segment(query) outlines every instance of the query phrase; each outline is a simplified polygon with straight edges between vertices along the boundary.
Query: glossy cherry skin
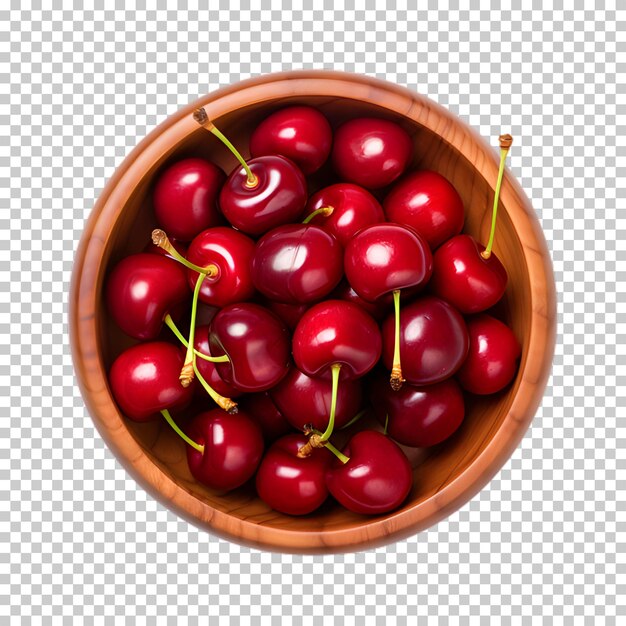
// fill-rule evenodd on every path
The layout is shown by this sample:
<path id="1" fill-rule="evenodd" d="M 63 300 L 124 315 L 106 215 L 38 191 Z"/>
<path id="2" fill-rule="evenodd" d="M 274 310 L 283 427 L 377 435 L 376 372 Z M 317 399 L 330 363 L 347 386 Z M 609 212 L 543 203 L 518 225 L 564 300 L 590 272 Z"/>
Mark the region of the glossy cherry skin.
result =
<path id="1" fill-rule="evenodd" d="M 169 313 L 175 316 L 175 312 L 185 306 L 191 295 L 184 267 L 177 262 L 164 256 L 148 253 L 139 253 L 125 258 L 114 267 L 108 279 L 105 296 L 109 311 L 116 324 L 128 335 L 136 339 L 145 340 L 155 339 L 161 331 L 164 317 Z"/>
<path id="2" fill-rule="evenodd" d="M 337 501 L 350 511 L 362 514 L 378 514 L 388 512 L 395 509 L 403 503 L 411 489 L 412 483 L 412 471 L 408 459 L 396 443 L 381 433 L 370 430 L 363 430 L 355 434 L 342 452 L 350 459 L 344 465 L 339 459 L 335 458 L 326 473 L 326 483 L 330 492 Z"/>
<path id="3" fill-rule="evenodd" d="M 344 248 L 354 235 L 363 228 L 372 224 L 385 221 L 385 216 L 379 203 L 373 195 L 360 186 L 349 183 L 338 183 L 322 189 L 310 197 L 304 214 L 309 215 L 314 211 L 324 207 L 332 207 L 332 212 L 329 216 L 317 215 L 309 222 L 322 228 L 337 238 Z"/>
<path id="4" fill-rule="evenodd" d="M 336 238 L 317 226 L 298 224 L 290 224 L 278 227 L 265 234 L 257 243 L 252 262 L 252 279 L 256 288 L 267 297 L 276 301 L 291 304 L 304 304 L 320 300 L 336 287 L 343 274 L 343 250 Z"/>
<path id="5" fill-rule="evenodd" d="M 199 158 L 188 158 L 173 164 L 161 174 L 155 186 L 153 199 L 155 214 L 158 223 L 169 236 L 185 241 L 190 241 L 201 231 L 224 222 L 217 204 L 218 195 L 226 177 L 223 171 L 212 163 Z"/>
<path id="6" fill-rule="evenodd" d="M 435 249 L 447 240 L 461 232 L 464 224 L 464 209 L 462 199 L 451 183 L 441 175 L 434 171 L 424 170 L 408 174 L 393 187 L 383 202 L 384 213 L 389 221 L 410 226 L 422 235 L 432 250 Z"/>
<path id="7" fill-rule="evenodd" d="M 336 130 L 332 153 L 332 160 L 335 171 L 343 179 L 369 189 L 378 189 L 390 184 L 404 172 L 411 159 L 413 147 L 410 136 L 396 123 L 386 120 L 374 118 L 356 118 L 345 123 Z"/>
<path id="8" fill-rule="evenodd" d="M 389 384 L 389 377 L 386 373 L 373 379 L 370 388 L 370 399 L 376 417 L 383 426 L 388 417 L 387 432 L 394 440 L 403 445 L 415 447 L 426 447 L 440 443 L 452 435 L 462 423 L 465 413 L 462 389 L 453 378 L 431 385 L 417 387 L 405 383 L 399 391 L 393 391 Z"/>
<path id="9" fill-rule="evenodd" d="M 266 453 L 257 472 L 256 485 L 258 496 L 272 508 L 280 512 L 291 515 L 304 515 L 312 512 L 322 505 L 328 496 L 328 489 L 326 485 L 326 472 L 333 458 L 332 454 L 326 449 L 313 449 L 311 454 L 304 458 L 298 458 L 297 453 L 307 442 L 308 438 L 301 434 L 290 434 L 276 441 Z"/>
<path id="10" fill-rule="evenodd" d="M 258 179 L 258 184 L 251 188 L 246 186 L 247 176 L 245 170 L 239 166 L 232 172 L 223 186 L 220 194 L 219 203 L 223 214 L 234 227 L 252 236 L 258 236 L 280 225 L 298 221 L 306 204 L 307 190 L 305 177 L 298 167 L 290 160 L 278 155 L 270 155 L 256 158 L 248 161 L 249 168 Z"/>
<path id="11" fill-rule="evenodd" d="M 293 432 L 293 427 L 285 418 L 276 406 L 271 397 L 269 392 L 259 392 L 261 393 L 247 394 L 241 399 L 239 406 L 249 415 L 250 415 L 260 428 L 266 443 L 270 443 L 283 436 Z"/>
<path id="12" fill-rule="evenodd" d="M 460 368 L 467 355 L 469 347 L 469 338 L 466 324 L 459 312 L 446 302 L 428 295 L 402 307 L 400 325 L 400 352 L 402 360 L 402 373 L 408 383 L 418 385 L 432 384 L 449 378 Z M 387 369 L 391 369 L 393 360 L 395 319 L 392 313 L 382 324 L 383 350 L 383 363 Z"/>
<path id="13" fill-rule="evenodd" d="M 310 306 L 310 304 L 289 304 L 278 302 L 268 299 L 263 299 L 262 304 L 280 318 L 287 326 L 290 330 L 294 330 L 302 316 Z"/>
<path id="14" fill-rule="evenodd" d="M 432 271 L 432 255 L 426 242 L 417 232 L 398 224 L 385 223 L 369 226 L 360 231 L 349 243 L 345 250 L 344 265 L 347 280 L 356 293 L 365 300 L 373 301 L 396 290 L 411 288 L 420 289 L 429 281 Z"/>
<path id="15" fill-rule="evenodd" d="M 159 412 L 164 409 L 173 410 L 184 408 L 191 402 L 194 391 L 194 384 L 186 388 L 182 387 L 179 381 L 179 375 L 184 362 L 184 353 L 180 348 L 165 342 L 148 342 L 130 347 L 118 356 L 111 367 L 109 375 L 109 382 L 113 396 L 124 415 L 132 420 L 141 422 L 150 421 L 159 417 Z"/>
<path id="16" fill-rule="evenodd" d="M 518 361 L 521 354 L 521 347 L 512 330 L 502 322 L 486 314 L 480 314 L 467 319 L 467 324 L 470 342 L 468 355 L 463 365 L 457 374 L 457 378 L 464 389 L 469 392 L 482 395 L 495 393 L 508 385 L 516 375 L 518 367 Z"/>
<path id="17" fill-rule="evenodd" d="M 433 260 L 433 272 L 430 288 L 433 294 L 448 301 L 464 314 L 481 312 L 491 307 L 499 301 L 505 292 L 508 277 L 505 268 L 493 252 L 487 260 L 480 255 L 485 248 L 469 235 L 463 234 L 450 239 L 435 252 Z"/>
<path id="18" fill-rule="evenodd" d="M 381 335 L 376 323 L 359 305 L 341 300 L 327 300 L 313 306 L 304 314 L 294 332 L 292 340 L 293 357 L 298 368 L 309 376 L 331 378 L 331 365 L 341 363 L 340 380 L 348 380 L 363 376 L 375 366 L 381 355 Z"/>
<path id="19" fill-rule="evenodd" d="M 356 304 L 365 310 L 371 317 L 377 321 L 383 320 L 393 307 L 393 295 L 389 294 L 381 297 L 374 302 L 370 302 L 365 300 L 359 296 L 344 278 L 332 293 L 330 298 L 344 300 Z"/>
<path id="20" fill-rule="evenodd" d="M 218 267 L 218 274 L 213 277 L 206 277 L 200 289 L 199 299 L 203 302 L 214 306 L 221 307 L 250 299 L 255 292 L 251 274 L 251 265 L 254 253 L 255 245 L 254 241 L 242 233 L 226 227 L 218 227 L 202 231 L 191 243 L 188 250 L 187 259 L 198 266 L 203 267 L 213 264 Z M 199 274 L 192 270 L 186 270 L 190 289 L 194 288 Z"/>
<path id="21" fill-rule="evenodd" d="M 286 377 L 275 387 L 270 392 L 271 398 L 282 414 L 294 428 L 302 431 L 308 425 L 312 425 L 316 430 L 324 431 L 327 427 L 331 407 L 332 387 L 331 380 L 310 377 L 297 369 L 292 367 Z M 360 411 L 362 399 L 362 385 L 359 379 L 345 381 L 338 386 L 335 419 L 335 428 L 339 429 L 350 421 Z"/>
<path id="22" fill-rule="evenodd" d="M 287 329 L 281 320 L 268 310 L 254 303 L 238 303 L 223 308 L 211 322 L 209 340 L 211 353 L 216 356 L 227 354 L 230 359 L 230 363 L 216 363 L 217 370 L 223 381 L 244 392 L 257 392 L 269 389 L 278 383 L 287 373 L 290 362 L 290 337 Z"/>
<path id="23" fill-rule="evenodd" d="M 241 395 L 241 391 L 226 383 L 220 376 L 217 370 L 217 364 L 198 357 L 196 362 L 199 372 L 209 385 L 219 394 L 227 398 L 235 398 Z M 195 332 L 194 343 L 195 350 L 207 355 L 212 356 L 209 341 L 209 334 L 210 324 L 196 326 Z M 197 387 L 198 393 L 206 397 L 206 392 L 202 386 L 198 383 Z"/>
<path id="24" fill-rule="evenodd" d="M 195 442 L 205 446 L 203 454 L 191 446 L 187 446 L 187 458 L 190 471 L 196 480 L 213 489 L 224 492 L 232 490 L 244 484 L 254 475 L 263 454 L 264 444 L 260 429 L 248 415 L 241 411 L 236 414 L 229 414 L 219 408 L 198 414 L 184 431 Z"/>
<path id="25" fill-rule="evenodd" d="M 250 150 L 253 157 L 257 157 L 269 155 L 281 155 L 290 159 L 307 175 L 316 171 L 322 166 L 329 156 L 332 143 L 332 131 L 330 125 L 324 115 L 314 108 L 306 106 L 292 106 L 278 111 L 272 114 L 260 123 L 253 133 L 250 139 Z"/>

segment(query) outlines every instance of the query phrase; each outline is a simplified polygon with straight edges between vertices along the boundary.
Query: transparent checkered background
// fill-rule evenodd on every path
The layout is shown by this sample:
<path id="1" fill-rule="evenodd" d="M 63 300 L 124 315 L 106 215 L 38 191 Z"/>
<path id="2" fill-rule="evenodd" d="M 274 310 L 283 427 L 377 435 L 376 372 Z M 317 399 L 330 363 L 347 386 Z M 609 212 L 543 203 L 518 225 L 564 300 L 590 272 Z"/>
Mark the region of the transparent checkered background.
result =
<path id="1" fill-rule="evenodd" d="M 494 624 L 624 624 L 624 532 L 624 450 L 623 395 L 624 328 L 618 329 L 618 305 L 624 323 L 624 251 L 625 11 L 594 9 L 543 10 L 539 1 L 528 1 L 524 11 L 497 10 L 473 1 L 471 11 L 432 7 L 418 12 L 365 2 L 365 10 L 321 0 L 311 9 L 291 9 L 278 4 L 213 2 L 214 10 L 188 10 L 146 9 L 111 0 L 108 10 L 71 10 L 70 3 L 38 1 L 0 10 L 1 110 L 0 171 L 2 293 L 1 398 L 0 623 L 180 623 L 224 615 L 235 624 L 370 624 L 405 623 Z M 135 144 L 167 116 L 202 94 L 246 77 L 293 68 L 336 68 L 384 78 L 424 93 L 461 116 L 493 142 L 503 130 L 516 136 L 509 163 L 535 206 L 552 252 L 559 296 L 559 336 L 552 378 L 531 430 L 492 484 L 449 519 L 411 539 L 370 552 L 326 557 L 283 556 L 243 548 L 202 533 L 159 505 L 129 478 L 97 435 L 75 384 L 67 333 L 67 296 L 76 246 L 90 210 L 108 178 Z"/>

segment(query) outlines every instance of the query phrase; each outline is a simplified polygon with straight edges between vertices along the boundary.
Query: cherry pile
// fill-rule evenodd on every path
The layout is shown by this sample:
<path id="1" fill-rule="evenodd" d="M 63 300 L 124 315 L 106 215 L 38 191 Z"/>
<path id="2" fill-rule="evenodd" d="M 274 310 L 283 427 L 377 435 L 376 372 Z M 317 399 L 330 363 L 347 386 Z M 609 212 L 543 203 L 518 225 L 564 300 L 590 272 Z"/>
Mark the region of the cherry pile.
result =
<path id="1" fill-rule="evenodd" d="M 463 231 L 464 207 L 458 192 L 444 177 L 433 171 L 406 171 L 413 157 L 413 141 L 398 123 L 376 118 L 350 119 L 333 132 L 326 118 L 314 108 L 294 105 L 270 115 L 253 131 L 249 146 L 252 157 L 246 162 L 201 108 L 193 114 L 197 123 L 225 143 L 241 164 L 227 177 L 217 165 L 197 157 L 180 160 L 161 173 L 153 190 L 154 215 L 159 226 L 143 252 L 126 257 L 109 273 L 105 296 L 110 314 L 122 331 L 140 342 L 120 354 L 110 368 L 110 388 L 124 416 L 139 422 L 164 418 L 186 443 L 189 470 L 200 483 L 224 493 L 255 478 L 258 495 L 275 510 L 296 516 L 311 513 L 331 496 L 350 511 L 365 514 L 385 513 L 402 505 L 412 487 L 412 468 L 401 446 L 420 447 L 437 445 L 457 431 L 465 416 L 465 394 L 496 394 L 515 377 L 521 347 L 511 329 L 486 311 L 503 297 L 508 273 L 492 251 L 500 186 L 511 137 L 502 135 L 499 176 L 494 197 L 491 234 L 486 248 Z M 309 197 L 307 176 L 318 171 L 330 159 L 335 177 Z M 341 451 L 330 442 L 333 435 L 342 430 L 351 435 Z M 361 427 L 360 418 L 369 413 L 380 422 L 381 430 Z"/>

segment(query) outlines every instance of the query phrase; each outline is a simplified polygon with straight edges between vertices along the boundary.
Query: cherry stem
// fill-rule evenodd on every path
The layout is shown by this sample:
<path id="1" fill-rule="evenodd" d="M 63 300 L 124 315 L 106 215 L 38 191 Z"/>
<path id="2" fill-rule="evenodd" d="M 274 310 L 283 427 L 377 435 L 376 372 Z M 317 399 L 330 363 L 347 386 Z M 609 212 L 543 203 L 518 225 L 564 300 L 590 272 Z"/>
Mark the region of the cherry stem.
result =
<path id="1" fill-rule="evenodd" d="M 247 178 L 246 187 L 251 189 L 256 187 L 259 182 L 258 178 L 251 170 L 249 166 L 238 151 L 222 132 L 217 128 L 209 118 L 206 110 L 202 107 L 193 112 L 193 119 L 201 126 L 210 132 L 215 136 L 229 149 L 239 162 L 246 172 Z"/>
<path id="2" fill-rule="evenodd" d="M 179 376 L 180 383 L 184 387 L 188 387 L 192 382 L 194 375 L 195 354 L 194 347 L 198 297 L 202 283 L 207 276 L 204 274 L 199 274 L 196 283 L 193 296 L 191 316 L 189 337 L 187 345 L 187 350 L 184 364 Z"/>
<path id="3" fill-rule="evenodd" d="M 344 464 L 348 462 L 350 458 L 344 454 L 328 441 L 322 446 L 325 447 L 331 452 Z M 311 429 L 309 432 L 313 434 L 313 436 L 317 436 L 321 437 L 322 433 L 315 429 Z"/>
<path id="4" fill-rule="evenodd" d="M 383 433 L 386 437 L 387 434 L 389 418 L 388 412 L 386 415 L 384 427 Z"/>
<path id="5" fill-rule="evenodd" d="M 177 327 L 170 315 L 168 313 L 164 319 L 164 323 L 169 327 L 181 343 L 186 347 L 188 347 L 188 342 Z M 195 356 L 213 363 L 219 363 L 230 362 L 229 356 L 225 355 L 214 357 L 194 349 Z"/>
<path id="6" fill-rule="evenodd" d="M 197 443 L 188 437 L 179 427 L 175 422 L 167 409 L 163 409 L 161 412 L 163 416 L 175 432 L 189 445 L 195 449 L 202 454 L 204 453 L 204 445 Z"/>
<path id="7" fill-rule="evenodd" d="M 400 290 L 394 290 L 393 293 L 395 316 L 395 328 L 394 351 L 393 361 L 390 380 L 390 385 L 393 391 L 399 391 L 405 381 L 402 374 L 400 351 Z"/>
<path id="8" fill-rule="evenodd" d="M 201 374 L 197 367 L 195 360 L 193 366 L 196 377 L 205 390 L 218 406 L 228 413 L 230 414 L 234 414 L 238 412 L 237 403 L 232 400 L 221 395 L 213 389 Z"/>
<path id="9" fill-rule="evenodd" d="M 322 207 L 314 211 L 305 218 L 302 222 L 302 224 L 306 224 L 310 223 L 313 219 L 319 215 L 326 217 L 330 216 L 334 211 L 334 207 L 330 206 L 325 206 L 327 207 Z"/>
<path id="10" fill-rule="evenodd" d="M 480 255 L 485 259 L 489 259 L 491 255 L 495 236 L 496 221 L 501 185 L 503 179 L 506 157 L 513 141 L 513 138 L 509 134 L 499 136 L 500 150 L 500 160 L 498 176 L 496 187 L 494 195 L 494 200 L 492 212 L 492 218 L 490 234 L 488 243 L 485 249 Z"/>
<path id="11" fill-rule="evenodd" d="M 166 233 L 160 229 L 154 229 L 152 232 L 152 241 L 155 245 L 164 250 L 179 262 L 189 269 L 198 273 L 206 275 L 210 278 L 215 278 L 219 271 L 218 267 L 213 264 L 203 267 L 197 265 L 189 261 L 178 252 L 171 243 Z"/>
<path id="12" fill-rule="evenodd" d="M 358 413 L 347 423 L 343 426 L 342 426 L 340 430 L 344 430 L 357 423 L 367 412 L 366 408 Z"/>

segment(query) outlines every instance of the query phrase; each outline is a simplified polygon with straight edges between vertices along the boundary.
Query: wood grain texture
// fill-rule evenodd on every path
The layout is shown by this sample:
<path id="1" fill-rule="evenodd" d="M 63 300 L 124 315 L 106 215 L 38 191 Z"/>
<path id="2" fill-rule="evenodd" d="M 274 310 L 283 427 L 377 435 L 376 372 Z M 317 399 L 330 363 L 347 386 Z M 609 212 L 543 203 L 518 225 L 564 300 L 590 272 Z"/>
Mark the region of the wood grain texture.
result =
<path id="1" fill-rule="evenodd" d="M 526 431 L 542 397 L 552 360 L 555 336 L 555 288 L 548 251 L 538 221 L 521 188 L 507 172 L 503 182 L 495 251 L 507 267 L 509 283 L 498 313 L 511 325 L 523 348 L 519 373 L 511 387 L 493 397 L 471 399 L 464 425 L 450 440 L 432 449 L 411 452 L 415 483 L 405 506 L 389 515 L 371 518 L 352 514 L 329 502 L 318 513 L 297 519 L 273 512 L 247 487 L 225 495 L 213 492 L 194 482 L 187 467 L 183 442 L 163 423 L 136 424 L 124 419 L 113 402 L 107 382 L 107 370 L 115 356 L 132 342 L 114 327 L 102 303 L 102 284 L 113 262 L 144 247 L 154 224 L 150 192 L 155 177 L 166 164 L 186 156 L 206 156 L 230 172 L 236 162 L 217 140 L 198 127 L 190 115 L 200 105 L 237 146 L 244 147 L 253 128 L 267 114 L 287 104 L 306 103 L 318 107 L 335 126 L 356 115 L 374 115 L 396 120 L 412 135 L 415 146 L 414 167 L 432 168 L 447 177 L 462 195 L 467 215 L 465 231 L 486 242 L 497 169 L 496 152 L 456 117 L 429 100 L 400 87 L 365 77 L 341 73 L 304 71 L 272 75 L 246 81 L 211 94 L 175 114 L 143 140 L 118 169 L 93 209 L 76 256 L 70 299 L 71 342 L 77 378 L 93 421 L 111 449 L 132 475 L 162 503 L 195 524 L 221 536 L 255 547 L 288 552 L 332 552 L 370 548 L 411 535 L 436 523 L 474 496 L 506 462 Z M 311 181 L 314 188 L 333 179 L 328 166 Z"/>

